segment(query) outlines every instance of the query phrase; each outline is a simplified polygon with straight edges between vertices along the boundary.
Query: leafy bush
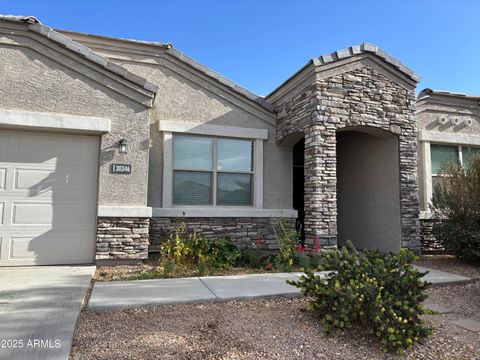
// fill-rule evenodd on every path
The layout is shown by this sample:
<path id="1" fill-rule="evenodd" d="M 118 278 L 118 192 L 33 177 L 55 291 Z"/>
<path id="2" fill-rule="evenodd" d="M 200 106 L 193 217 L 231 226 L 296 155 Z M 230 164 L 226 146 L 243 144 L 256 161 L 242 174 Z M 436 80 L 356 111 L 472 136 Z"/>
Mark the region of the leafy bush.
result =
<path id="1" fill-rule="evenodd" d="M 262 262 L 262 255 L 260 249 L 259 250 L 257 246 L 252 246 L 242 250 L 241 255 L 241 260 L 242 264 L 249 266 L 253 268 L 257 268 L 261 266 Z"/>
<path id="2" fill-rule="evenodd" d="M 420 339 L 429 335 L 431 331 L 419 317 L 425 312 L 420 303 L 426 298 L 425 289 L 426 283 L 420 280 L 423 275 L 410 265 L 416 258 L 414 254 L 405 249 L 400 250 L 400 254 L 382 254 L 376 251 L 367 251 L 360 254 L 349 241 L 350 251 L 345 247 L 340 250 L 336 250 L 322 254 L 324 265 L 318 270 L 331 269 L 337 269 L 325 278 L 315 276 L 313 272 L 309 271 L 297 281 L 288 281 L 293 285 L 300 288 L 303 295 L 311 297 L 309 308 L 319 317 L 325 333 L 329 334 L 334 331 L 351 328 L 353 324 L 359 323 L 366 327 L 370 333 L 380 339 L 384 351 L 396 351 L 401 353 Z"/>
<path id="3" fill-rule="evenodd" d="M 164 265 L 168 263 L 168 267 L 175 269 L 171 262 L 173 261 L 177 266 L 182 265 L 194 265 L 203 264 L 215 268 L 228 268 L 234 266 L 240 256 L 240 253 L 234 244 L 228 239 L 223 238 L 211 239 L 206 239 L 203 235 L 195 233 L 188 235 L 186 223 L 182 223 L 168 239 L 162 243 L 160 254 L 161 261 Z M 207 267 L 201 266 L 198 272 L 205 272 Z"/>
<path id="4" fill-rule="evenodd" d="M 280 250 L 280 260 L 285 264 L 292 266 L 295 261 L 295 255 L 297 251 L 297 248 L 301 240 L 301 234 L 296 228 L 294 223 L 286 221 L 282 218 L 281 218 L 277 227 L 274 226 L 273 229 L 276 239 L 279 244 Z"/>
<path id="5" fill-rule="evenodd" d="M 477 157 L 470 162 L 467 171 L 457 164 L 451 164 L 443 168 L 441 172 L 443 176 L 439 177 L 439 181 L 435 187 L 432 200 L 435 217 L 442 220 L 435 223 L 433 229 L 433 233 L 436 238 L 441 241 L 445 248 L 452 251 L 459 257 L 480 264 L 480 158 Z"/>
<path id="6" fill-rule="evenodd" d="M 237 249 L 236 245 L 232 243 L 229 239 L 223 238 L 216 238 L 214 239 L 207 240 L 207 244 L 206 255 L 207 261 L 211 266 L 226 267 L 231 267 L 235 265 L 239 259 L 241 255 L 240 251 Z"/>

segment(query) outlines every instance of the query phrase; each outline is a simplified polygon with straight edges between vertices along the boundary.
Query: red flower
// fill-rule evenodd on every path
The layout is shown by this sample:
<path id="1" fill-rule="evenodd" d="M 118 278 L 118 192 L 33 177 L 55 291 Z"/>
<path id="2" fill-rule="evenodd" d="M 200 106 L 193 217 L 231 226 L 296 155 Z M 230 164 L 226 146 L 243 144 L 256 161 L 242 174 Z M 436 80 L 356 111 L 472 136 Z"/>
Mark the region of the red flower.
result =
<path id="1" fill-rule="evenodd" d="M 273 265 L 271 262 L 266 265 L 266 269 L 270 271 L 273 270 Z"/>
<path id="2" fill-rule="evenodd" d="M 259 248 L 261 244 L 262 240 L 262 236 L 260 235 L 258 235 L 256 239 L 256 247 Z"/>
<path id="3" fill-rule="evenodd" d="M 315 241 L 315 255 L 317 255 L 320 250 L 321 247 L 320 242 L 319 236 L 316 236 Z"/>
<path id="4" fill-rule="evenodd" d="M 303 254 L 304 252 L 304 250 L 301 244 L 299 244 L 297 248 L 298 253 Z"/>

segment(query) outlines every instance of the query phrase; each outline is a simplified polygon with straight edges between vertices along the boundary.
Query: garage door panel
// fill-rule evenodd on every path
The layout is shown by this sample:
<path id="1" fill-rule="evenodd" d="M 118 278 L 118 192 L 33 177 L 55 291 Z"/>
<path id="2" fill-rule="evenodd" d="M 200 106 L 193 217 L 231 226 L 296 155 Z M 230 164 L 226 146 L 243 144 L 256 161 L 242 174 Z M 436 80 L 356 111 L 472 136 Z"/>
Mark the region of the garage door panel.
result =
<path id="1" fill-rule="evenodd" d="M 26 259 L 31 260 L 35 260 L 35 252 L 30 246 L 33 242 L 35 238 L 33 237 L 10 237 L 10 242 L 9 247 L 10 251 L 9 256 L 9 260 L 20 260 L 18 259 L 24 260 Z"/>
<path id="2" fill-rule="evenodd" d="M 67 135 L 56 136 L 52 143 L 52 135 L 47 135 L 39 134 L 33 135 L 28 138 L 23 136 L 19 137 L 16 148 L 13 152 L 16 153 L 15 158 L 15 162 L 38 163 L 42 163 L 46 165 L 51 165 L 58 166 L 75 164 L 81 166 L 91 166 L 91 159 L 98 157 L 97 146 L 98 139 L 94 137 Z"/>
<path id="3" fill-rule="evenodd" d="M 22 168 L 15 171 L 15 178 L 14 191 L 26 190 L 31 192 L 30 196 L 34 196 L 38 194 L 53 193 L 57 194 L 56 191 L 65 192 L 71 192 L 71 194 L 80 197 L 86 193 L 83 188 L 83 184 L 90 183 L 95 180 L 88 168 L 83 171 L 81 171 L 70 169 L 52 171 L 48 170 L 28 169 Z"/>
<path id="4" fill-rule="evenodd" d="M 3 190 L 5 190 L 6 186 L 6 173 L 7 169 L 5 168 L 0 168 L 0 191 Z"/>
<path id="5" fill-rule="evenodd" d="M 7 135 L 1 134 L 0 135 L 0 159 L 5 159 L 7 155 L 8 147 L 8 139 Z"/>
<path id="6" fill-rule="evenodd" d="M 90 136 L 0 131 L 0 266 L 8 266 L 91 263 L 94 257 L 96 222 L 98 158 L 98 148 L 99 138 Z"/>
<path id="7" fill-rule="evenodd" d="M 12 226 L 25 225 L 31 225 L 48 226 L 53 228 L 64 227 L 71 227 L 78 228 L 77 224 L 81 224 L 84 226 L 89 223 L 94 211 L 91 207 L 83 204 L 69 203 L 12 203 Z"/>

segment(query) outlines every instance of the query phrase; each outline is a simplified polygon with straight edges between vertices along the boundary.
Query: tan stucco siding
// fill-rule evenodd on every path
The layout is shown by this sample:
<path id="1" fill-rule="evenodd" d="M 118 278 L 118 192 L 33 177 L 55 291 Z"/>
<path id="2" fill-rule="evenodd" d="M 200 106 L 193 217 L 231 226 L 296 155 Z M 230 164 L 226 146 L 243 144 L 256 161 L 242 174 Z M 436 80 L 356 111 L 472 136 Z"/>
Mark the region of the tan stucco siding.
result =
<path id="1" fill-rule="evenodd" d="M 446 144 L 468 146 L 468 145 L 479 146 L 480 136 L 480 107 L 476 99 L 465 97 L 445 96 L 433 94 L 423 99 L 417 100 L 417 111 L 416 116 L 419 132 L 418 145 L 419 151 L 418 166 L 420 211 L 429 211 L 429 205 L 431 201 L 430 195 L 433 190 L 428 172 L 430 162 L 430 158 L 426 159 L 423 155 L 423 151 L 425 147 L 425 141 L 432 143 L 442 143 Z"/>
<path id="2" fill-rule="evenodd" d="M 150 131 L 150 155 L 149 206 L 156 207 L 162 207 L 162 164 L 163 153 L 162 134 L 159 130 L 159 121 L 169 121 L 195 123 L 262 129 L 268 129 L 268 139 L 264 141 L 264 167 L 263 171 L 264 179 L 264 208 L 277 209 L 292 209 L 292 156 L 291 149 L 284 149 L 277 146 L 275 140 L 275 115 L 257 108 L 255 104 L 247 105 L 241 100 L 203 79 L 195 74 L 176 65 L 174 60 L 160 59 L 157 64 L 150 64 L 117 59 L 116 62 L 159 86 L 160 90 L 157 94 L 152 111 Z"/>
<path id="3" fill-rule="evenodd" d="M 21 30 L 11 32 L 0 28 L 0 109 L 49 113 L 56 113 L 98 117 L 110 119 L 111 132 L 101 137 L 100 171 L 99 178 L 99 205 L 134 205 L 145 206 L 147 201 L 148 149 L 149 129 L 148 125 L 149 109 L 141 104 L 98 81 L 105 75 L 95 70 L 95 64 L 87 64 L 75 55 L 66 54 L 67 51 L 54 44 L 45 45 L 46 40 L 34 34 L 29 34 Z M 111 163 L 131 163 L 133 169 L 132 174 L 127 176 L 113 175 L 108 172 Z M 128 155 L 119 155 L 116 143 L 122 138 L 127 138 L 131 150 Z M 112 79 L 106 78 L 105 83 L 115 83 Z"/>

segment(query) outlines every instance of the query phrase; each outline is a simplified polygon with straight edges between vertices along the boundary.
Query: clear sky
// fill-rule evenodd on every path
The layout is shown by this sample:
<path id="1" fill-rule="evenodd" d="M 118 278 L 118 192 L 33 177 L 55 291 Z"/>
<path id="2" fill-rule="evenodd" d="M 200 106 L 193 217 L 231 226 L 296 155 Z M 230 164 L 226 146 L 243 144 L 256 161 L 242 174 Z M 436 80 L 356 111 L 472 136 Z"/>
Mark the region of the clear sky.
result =
<path id="1" fill-rule="evenodd" d="M 418 73 L 422 78 L 418 91 L 426 87 L 480 95 L 480 0 L 364 0 L 315 0 L 156 0 L 118 1 L 108 0 L 0 0 L 0 14 L 33 15 L 46 25 L 57 28 L 110 36 L 171 43 L 177 49 L 257 94 L 266 95 L 306 63 L 310 58 L 364 42 L 375 43 Z"/>

